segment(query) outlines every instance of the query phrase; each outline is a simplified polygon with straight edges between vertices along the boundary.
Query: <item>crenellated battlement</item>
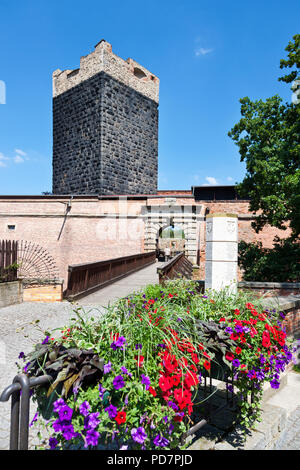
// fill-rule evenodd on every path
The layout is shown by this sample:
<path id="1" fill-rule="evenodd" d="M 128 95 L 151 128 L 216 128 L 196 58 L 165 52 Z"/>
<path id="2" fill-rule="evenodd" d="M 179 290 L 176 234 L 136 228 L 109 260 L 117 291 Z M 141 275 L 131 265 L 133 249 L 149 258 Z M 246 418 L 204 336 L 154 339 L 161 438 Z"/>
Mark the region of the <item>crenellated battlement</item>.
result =
<path id="1" fill-rule="evenodd" d="M 53 72 L 53 98 L 72 88 L 102 71 L 149 98 L 157 103 L 159 102 L 159 79 L 144 67 L 139 64 L 131 58 L 124 60 L 112 52 L 112 45 L 102 39 L 95 47 L 95 50 L 89 54 L 80 58 L 80 68 L 72 70 L 63 70 L 58 69 Z"/>

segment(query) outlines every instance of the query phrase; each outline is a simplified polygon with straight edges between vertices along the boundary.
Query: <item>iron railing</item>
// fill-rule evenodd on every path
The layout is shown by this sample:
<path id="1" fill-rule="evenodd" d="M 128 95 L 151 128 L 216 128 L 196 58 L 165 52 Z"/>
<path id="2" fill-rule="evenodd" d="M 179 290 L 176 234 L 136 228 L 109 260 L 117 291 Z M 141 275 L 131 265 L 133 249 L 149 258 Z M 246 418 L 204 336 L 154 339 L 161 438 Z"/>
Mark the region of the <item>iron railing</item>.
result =
<path id="1" fill-rule="evenodd" d="M 192 279 L 193 273 L 193 266 L 191 262 L 186 258 L 184 253 L 182 251 L 178 254 L 158 268 L 157 267 L 157 271 L 159 276 L 159 282 L 161 285 L 164 281 L 179 278 L 183 278 Z"/>
<path id="2" fill-rule="evenodd" d="M 14 378 L 13 383 L 6 388 L 0 396 L 0 402 L 6 402 L 11 398 L 11 417 L 9 450 L 28 450 L 29 426 L 30 396 L 31 398 L 30 390 L 38 386 L 48 384 L 54 379 L 49 375 L 44 375 L 39 377 L 31 378 L 24 374 L 19 374 Z M 183 445 L 188 437 L 193 435 L 206 424 L 212 422 L 213 418 L 224 410 L 228 409 L 233 411 L 237 410 L 234 389 L 234 380 L 233 376 L 221 377 L 217 384 L 222 384 L 221 388 L 213 384 L 214 380 L 210 374 L 203 377 L 203 383 L 199 386 L 198 395 L 202 409 L 200 420 L 196 423 L 183 434 L 181 440 Z M 251 403 L 253 400 L 252 390 L 249 390 Z M 222 397 L 220 399 L 220 393 L 222 393 Z"/>
<path id="3" fill-rule="evenodd" d="M 10 437 L 9 450 L 28 450 L 29 423 L 30 401 L 30 393 L 31 389 L 39 385 L 43 385 L 52 381 L 52 376 L 46 375 L 35 378 L 30 378 L 25 374 L 19 374 L 14 378 L 13 383 L 6 388 L 2 393 L 0 397 L 0 402 L 6 402 L 11 398 L 11 410 L 10 433 Z"/>
<path id="4" fill-rule="evenodd" d="M 156 251 L 143 253 L 96 262 L 74 265 L 69 266 L 68 271 L 68 282 L 65 297 L 72 300 L 88 294 L 137 271 L 148 266 L 156 261 Z"/>

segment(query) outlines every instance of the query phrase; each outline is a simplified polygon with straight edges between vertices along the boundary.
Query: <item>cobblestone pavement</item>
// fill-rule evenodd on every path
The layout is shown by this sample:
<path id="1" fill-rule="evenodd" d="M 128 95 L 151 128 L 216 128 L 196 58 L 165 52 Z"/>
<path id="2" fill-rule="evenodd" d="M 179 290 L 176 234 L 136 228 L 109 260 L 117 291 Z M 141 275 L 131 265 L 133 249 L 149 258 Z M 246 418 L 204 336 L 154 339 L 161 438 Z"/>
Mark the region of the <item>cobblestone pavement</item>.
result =
<path id="1" fill-rule="evenodd" d="M 32 325 L 32 321 L 40 320 L 40 328 L 44 331 L 62 327 L 69 322 L 73 311 L 73 306 L 69 302 L 53 303 L 41 303 L 28 302 L 11 306 L 0 309 L 0 392 L 11 383 L 18 370 L 16 363 L 19 354 L 22 350 L 25 354 L 32 350 L 33 344 L 43 339 L 44 336 L 42 332 Z M 6 403 L 0 403 L 0 450 L 7 449 L 9 444 L 10 408 L 10 401 Z M 101 308 L 92 310 L 94 314 L 101 314 Z M 35 407 L 31 405 L 31 418 L 35 412 Z"/>
<path id="2" fill-rule="evenodd" d="M 286 429 L 283 432 L 276 444 L 274 450 L 300 450 L 300 405 L 288 417 Z"/>

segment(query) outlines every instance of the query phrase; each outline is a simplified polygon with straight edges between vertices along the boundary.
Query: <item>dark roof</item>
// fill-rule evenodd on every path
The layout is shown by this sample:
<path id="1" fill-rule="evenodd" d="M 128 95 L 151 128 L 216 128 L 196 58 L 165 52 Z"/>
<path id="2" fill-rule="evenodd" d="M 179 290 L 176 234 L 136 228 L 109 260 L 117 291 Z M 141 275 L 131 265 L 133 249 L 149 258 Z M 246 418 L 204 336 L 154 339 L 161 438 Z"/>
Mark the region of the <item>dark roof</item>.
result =
<path id="1" fill-rule="evenodd" d="M 236 190 L 236 185 L 226 185 L 210 186 L 206 186 L 192 186 L 192 193 L 194 196 L 195 200 L 209 200 L 213 201 L 220 200 L 245 200 L 245 198 L 241 198 L 238 194 Z"/>

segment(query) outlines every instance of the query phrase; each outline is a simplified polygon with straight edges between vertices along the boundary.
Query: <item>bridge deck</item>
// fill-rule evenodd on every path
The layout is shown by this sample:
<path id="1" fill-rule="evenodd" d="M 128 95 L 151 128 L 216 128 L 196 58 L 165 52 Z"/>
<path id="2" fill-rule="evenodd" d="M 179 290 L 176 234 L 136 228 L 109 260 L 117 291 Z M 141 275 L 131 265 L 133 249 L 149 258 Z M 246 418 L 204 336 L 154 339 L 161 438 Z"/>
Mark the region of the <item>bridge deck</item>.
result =
<path id="1" fill-rule="evenodd" d="M 81 306 L 92 305 L 106 306 L 110 303 L 112 303 L 119 298 L 123 298 L 132 293 L 140 290 L 148 284 L 157 284 L 159 281 L 157 270 L 157 268 L 163 263 L 157 262 L 147 267 L 142 269 L 137 272 L 127 276 L 118 281 L 116 281 L 106 287 L 102 288 L 97 291 L 82 298 L 75 301 Z"/>

